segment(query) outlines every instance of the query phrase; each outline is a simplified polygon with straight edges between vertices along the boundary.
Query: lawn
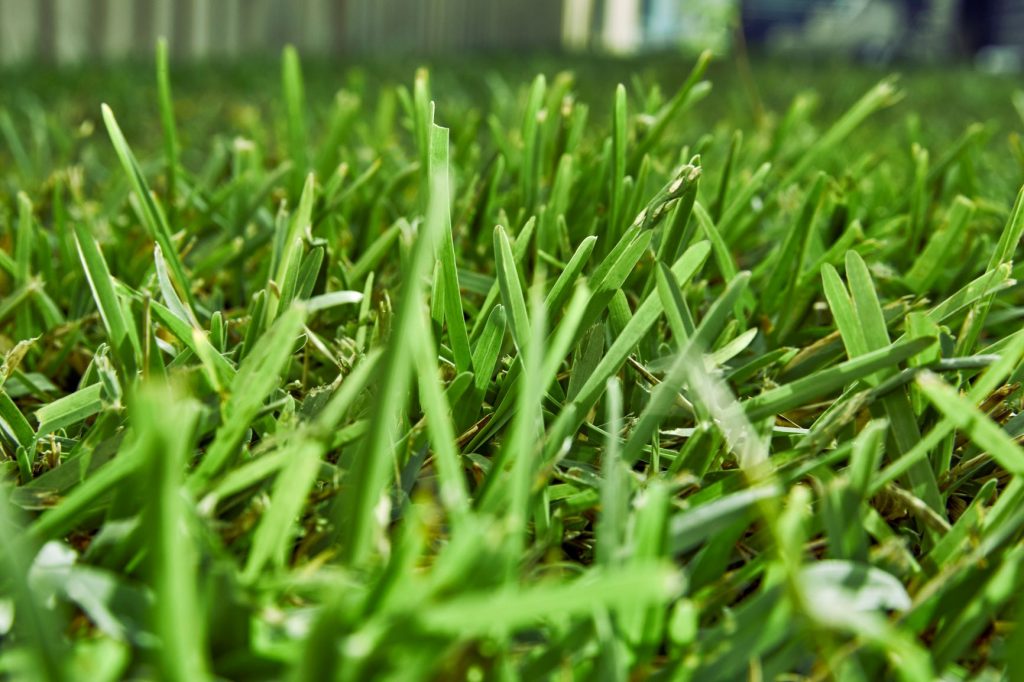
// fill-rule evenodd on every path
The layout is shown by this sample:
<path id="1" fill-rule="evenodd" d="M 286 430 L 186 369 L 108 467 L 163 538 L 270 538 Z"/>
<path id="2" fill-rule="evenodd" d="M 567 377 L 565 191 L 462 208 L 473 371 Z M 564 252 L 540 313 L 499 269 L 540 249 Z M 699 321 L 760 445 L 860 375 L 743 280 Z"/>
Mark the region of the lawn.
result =
<path id="1" fill-rule="evenodd" d="M 1015 258 L 1024 228 L 1024 95 L 1013 80 L 957 69 L 906 68 L 900 78 L 862 66 L 755 59 L 754 66 L 671 55 L 628 61 L 547 57 L 350 64 L 305 63 L 290 49 L 276 62 L 168 67 L 161 48 L 154 64 L 7 71 L 0 117 L 0 678 L 35 680 L 515 680 L 971 680 L 1024 679 L 1024 628 L 1016 627 L 1024 579 L 1024 329 L 1024 297 Z"/>

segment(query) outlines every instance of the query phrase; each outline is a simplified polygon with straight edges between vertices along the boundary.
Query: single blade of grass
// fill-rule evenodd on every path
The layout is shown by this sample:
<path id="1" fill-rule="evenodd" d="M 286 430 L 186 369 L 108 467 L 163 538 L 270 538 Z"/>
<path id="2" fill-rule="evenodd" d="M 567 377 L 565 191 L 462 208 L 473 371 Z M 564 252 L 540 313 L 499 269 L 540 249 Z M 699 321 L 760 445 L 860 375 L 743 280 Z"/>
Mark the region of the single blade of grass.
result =
<path id="1" fill-rule="evenodd" d="M 307 133 L 305 117 L 307 109 L 300 61 L 297 50 L 291 45 L 286 45 L 282 53 L 282 90 L 285 108 L 285 117 L 289 158 L 294 162 L 294 186 L 298 186 L 309 167 Z"/>
<path id="2" fill-rule="evenodd" d="M 926 372 L 918 376 L 917 383 L 932 404 L 938 409 L 974 442 L 988 453 L 1007 471 L 1015 476 L 1024 475 L 1024 450 L 995 423 L 969 401 L 960 396 L 936 375 Z"/>
<path id="3" fill-rule="evenodd" d="M 611 567 L 622 563 L 629 498 L 629 483 L 620 452 L 620 434 L 622 427 L 622 395 L 616 377 L 608 379 L 607 396 L 607 421 L 605 426 L 608 436 L 602 455 L 601 466 L 601 515 L 595 535 L 597 560 L 602 566 Z"/>
<path id="4" fill-rule="evenodd" d="M 103 103 L 102 115 L 114 149 L 129 180 L 136 197 L 140 203 L 145 224 L 150 235 L 161 248 L 168 261 L 174 277 L 182 287 L 188 306 L 194 313 L 195 303 L 191 290 L 187 285 L 190 281 L 173 240 L 172 231 L 162 210 L 147 183 L 141 169 L 110 108 Z"/>
<path id="5" fill-rule="evenodd" d="M 444 507 L 450 515 L 453 523 L 461 523 L 469 509 L 469 496 L 464 479 L 453 420 L 451 403 L 445 394 L 440 380 L 435 345 L 426 321 L 421 321 L 419 330 L 420 340 L 416 345 L 417 352 L 414 360 L 417 372 L 417 382 L 437 465 L 440 490 L 439 497 Z"/>
<path id="6" fill-rule="evenodd" d="M 320 443 L 299 438 L 286 446 L 287 466 L 280 467 L 271 495 L 270 502 L 253 534 L 252 545 L 240 578 L 245 582 L 253 582 L 263 573 L 268 562 L 281 571 L 286 565 L 290 545 L 295 533 L 296 519 L 300 516 L 308 495 L 315 482 L 324 448 Z"/>
<path id="7" fill-rule="evenodd" d="M 203 358 L 212 364 L 216 371 L 217 383 L 222 383 L 231 380 L 236 374 L 236 369 L 222 354 L 212 347 L 206 334 L 185 322 L 173 313 L 170 309 L 155 301 L 149 301 L 150 309 L 159 322 L 176 338 L 199 357 Z M 200 349 L 199 345 L 211 346 L 207 349 Z"/>
<path id="8" fill-rule="evenodd" d="M 505 308 L 509 312 L 508 321 L 513 340 L 516 344 L 518 350 L 521 355 L 529 333 L 530 323 L 525 300 L 521 286 L 521 279 L 516 267 L 511 247 L 504 229 L 499 225 L 494 228 L 494 251 L 502 302 Z"/>
<path id="9" fill-rule="evenodd" d="M 610 232 L 613 236 L 619 233 L 619 225 L 624 221 L 623 214 L 625 209 L 624 182 L 626 173 L 627 117 L 627 104 L 625 87 L 620 83 L 616 89 L 614 98 L 612 130 L 612 163 L 610 175 L 611 182 L 610 191 L 610 215 L 609 220 Z"/>
<path id="10" fill-rule="evenodd" d="M 95 383 L 45 405 L 36 411 L 36 417 L 39 424 L 37 431 L 37 436 L 43 436 L 75 424 L 99 412 L 103 407 L 103 387 L 101 383 Z"/>
<path id="11" fill-rule="evenodd" d="M 816 138 L 814 143 L 805 151 L 783 179 L 781 185 L 786 186 L 795 181 L 846 138 L 869 117 L 878 111 L 894 104 L 902 97 L 893 78 L 885 78 L 863 96 L 822 135 Z"/>
<path id="12" fill-rule="evenodd" d="M 846 258 L 846 271 L 855 308 L 858 326 L 862 333 L 868 351 L 884 348 L 890 344 L 886 322 L 880 306 L 871 276 L 861 256 L 854 251 L 849 251 Z M 906 389 L 901 388 L 881 399 L 890 425 L 890 431 L 897 448 L 897 455 L 909 452 L 922 438 Z M 942 514 L 943 505 L 933 469 L 928 462 L 920 462 L 913 465 L 907 473 L 912 493 L 924 501 L 934 510 Z M 868 381 L 878 381 L 882 375 L 876 375 Z"/>
<path id="13" fill-rule="evenodd" d="M 446 192 L 449 169 L 449 149 L 448 130 L 430 123 L 430 194 L 427 216 L 404 272 L 405 289 L 396 311 L 392 329 L 392 341 L 380 371 L 379 391 L 371 413 L 373 425 L 349 474 L 351 492 L 341 503 L 338 527 L 344 541 L 343 549 L 345 562 L 350 565 L 360 565 L 367 561 L 371 545 L 376 534 L 374 510 L 385 487 L 388 469 L 393 460 L 394 424 L 403 408 L 415 356 L 410 344 L 417 343 L 411 334 L 415 327 L 415 317 L 421 304 L 420 283 L 426 275 L 446 223 L 450 199 Z"/>
<path id="14" fill-rule="evenodd" d="M 161 38 L 157 40 L 156 55 L 156 72 L 161 120 L 163 130 L 166 194 L 166 201 L 169 222 L 174 223 L 175 219 L 177 182 L 179 162 L 179 146 L 175 121 L 170 80 L 170 71 L 168 63 L 168 48 L 166 39 Z"/>
<path id="15" fill-rule="evenodd" d="M 743 404 L 749 418 L 754 421 L 799 407 L 836 391 L 849 384 L 872 374 L 880 369 L 895 366 L 936 342 L 931 338 L 919 338 L 903 341 L 898 341 L 887 347 L 864 354 L 833 367 L 824 369 L 746 400 Z"/>
<path id="16" fill-rule="evenodd" d="M 443 235 L 439 250 L 443 285 L 441 289 L 443 299 L 444 317 L 447 327 L 449 343 L 453 352 L 457 372 L 471 371 L 473 367 L 469 336 L 465 319 L 462 302 L 462 293 L 458 277 L 450 214 L 445 213 Z M 437 188 L 447 196 L 451 193 L 447 185 L 448 175 L 439 176 L 439 181 L 446 183 L 443 188 Z"/>
<path id="17" fill-rule="evenodd" d="M 591 613 L 595 607 L 630 606 L 661 603 L 677 594 L 682 586 L 681 577 L 675 572 L 656 565 L 596 573 L 568 583 L 533 586 L 525 589 L 513 586 L 491 593 L 484 597 L 473 595 L 454 600 L 423 612 L 421 618 L 429 631 L 438 632 L 487 634 L 518 630 L 550 617 L 573 617 Z"/>
<path id="18" fill-rule="evenodd" d="M 190 478 L 189 486 L 192 491 L 201 491 L 213 478 L 218 475 L 237 453 L 250 423 L 261 408 L 264 401 L 280 382 L 282 374 L 291 359 L 292 346 L 304 323 L 306 312 L 303 307 L 297 305 L 289 308 L 257 342 L 249 356 L 242 362 L 230 385 L 230 394 L 222 409 L 222 421 L 213 441 Z"/>
<path id="19" fill-rule="evenodd" d="M 958 196 L 949 212 L 945 226 L 933 234 L 905 277 L 906 284 L 915 292 L 922 293 L 931 287 L 939 276 L 950 266 L 955 245 L 963 242 L 965 231 L 976 210 L 975 205 L 963 196 Z"/>
<path id="20" fill-rule="evenodd" d="M 639 139 L 632 153 L 630 166 L 635 167 L 639 164 L 639 160 L 652 151 L 657 144 L 662 140 L 670 124 L 687 106 L 691 102 L 706 94 L 706 90 L 700 93 L 699 85 L 713 56 L 711 50 L 704 50 L 698 57 L 687 78 L 669 101 L 659 110 L 645 135 Z"/>
<path id="21" fill-rule="evenodd" d="M 76 224 L 74 228 L 75 242 L 84 272 L 112 348 L 127 375 L 140 364 L 138 343 L 130 332 L 130 326 L 125 318 L 115 290 L 114 282 L 102 253 L 95 240 L 82 224 Z"/>
<path id="22" fill-rule="evenodd" d="M 523 120 L 522 131 L 523 148 L 520 173 L 522 198 L 523 206 L 528 212 L 532 212 L 537 199 L 540 170 L 540 148 L 541 144 L 540 135 L 542 128 L 539 121 L 546 89 L 546 80 L 543 75 L 538 75 L 534 80 L 530 89 Z"/>
<path id="23" fill-rule="evenodd" d="M 288 308 L 295 296 L 298 277 L 303 255 L 302 240 L 303 233 L 311 229 L 312 211 L 315 195 L 315 177 L 310 173 L 305 180 L 297 209 L 290 219 L 282 216 L 276 230 L 271 270 L 274 286 L 269 287 L 271 292 L 277 291 L 277 296 L 272 295 L 268 303 L 267 324 Z"/>
<path id="24" fill-rule="evenodd" d="M 155 600 L 153 627 L 163 645 L 156 653 L 157 664 L 165 676 L 172 679 L 210 680 L 205 642 L 206 635 L 203 612 L 197 588 L 199 565 L 187 498 L 183 495 L 184 469 L 193 445 L 193 432 L 198 414 L 197 405 L 168 391 L 148 387 L 145 393 L 136 395 L 132 405 L 132 424 L 139 442 L 138 456 L 144 459 L 143 474 L 150 496 L 143 511 L 143 527 L 153 542 L 149 549 L 148 568 L 152 575 Z"/>

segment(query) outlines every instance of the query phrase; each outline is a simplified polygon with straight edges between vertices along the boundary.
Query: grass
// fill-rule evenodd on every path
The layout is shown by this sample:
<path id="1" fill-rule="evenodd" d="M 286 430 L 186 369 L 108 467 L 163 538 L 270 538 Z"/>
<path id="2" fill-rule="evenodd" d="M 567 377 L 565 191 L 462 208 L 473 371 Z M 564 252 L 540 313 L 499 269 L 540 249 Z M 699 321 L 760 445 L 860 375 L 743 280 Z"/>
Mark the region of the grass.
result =
<path id="1" fill-rule="evenodd" d="M 276 83 L 258 66 L 200 77 L 170 69 L 158 45 L 155 80 L 131 67 L 67 74 L 11 73 L 12 94 L 0 111 L 0 482 L 0 676 L 18 679 L 884 679 L 1016 679 L 1024 673 L 1018 595 L 1024 585 L 1024 421 L 1021 417 L 1024 304 L 1015 257 L 1024 228 L 1021 98 L 1002 81 L 966 72 L 917 72 L 899 81 L 849 66 L 827 80 L 804 67 L 770 62 L 757 70 L 756 89 L 702 56 L 682 75 L 677 60 L 578 63 L 574 72 L 552 70 L 550 61 L 436 66 L 416 73 L 400 64 L 338 74 L 286 50 Z M 823 91 L 794 92 L 795 80 Z"/>

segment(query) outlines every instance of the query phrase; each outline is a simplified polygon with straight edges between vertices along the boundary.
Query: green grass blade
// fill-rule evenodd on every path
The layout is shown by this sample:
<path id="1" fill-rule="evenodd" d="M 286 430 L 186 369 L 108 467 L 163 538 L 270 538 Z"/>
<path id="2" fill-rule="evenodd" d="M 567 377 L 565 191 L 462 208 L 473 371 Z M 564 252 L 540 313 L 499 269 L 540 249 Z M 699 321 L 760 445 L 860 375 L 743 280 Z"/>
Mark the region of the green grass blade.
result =
<path id="1" fill-rule="evenodd" d="M 175 219 L 177 182 L 179 163 L 179 146 L 174 114 L 168 60 L 168 48 L 166 39 L 161 38 L 157 41 L 156 56 L 156 70 L 161 118 L 164 140 L 164 150 L 166 193 L 166 200 L 169 222 L 173 223 Z"/>
<path id="2" fill-rule="evenodd" d="M 898 341 L 885 348 L 870 352 L 831 368 L 825 369 L 748 399 L 743 403 L 749 418 L 754 421 L 790 410 L 830 394 L 857 380 L 862 379 L 881 369 L 894 366 L 908 359 L 935 342 L 933 338 L 919 338 L 905 341 Z"/>
<path id="3" fill-rule="evenodd" d="M 508 321 L 512 337 L 521 355 L 529 334 L 530 324 L 526 303 L 522 290 L 520 276 L 515 265 L 515 261 L 507 235 L 503 228 L 499 225 L 494 228 L 494 246 L 495 260 L 502 301 L 505 308 L 509 312 Z"/>
<path id="4" fill-rule="evenodd" d="M 135 397 L 132 409 L 132 424 L 139 442 L 139 456 L 144 459 L 144 480 L 150 493 L 143 514 L 143 526 L 146 536 L 153 539 L 149 552 L 148 564 L 152 577 L 155 601 L 153 626 L 163 645 L 156 654 L 158 665 L 166 679 L 210 680 L 205 644 L 206 624 L 198 590 L 199 566 L 187 501 L 183 494 L 184 468 L 190 456 L 198 410 L 193 402 L 182 399 L 171 391 L 149 387 Z"/>
<path id="5" fill-rule="evenodd" d="M 361 565 L 367 561 L 376 531 L 375 509 L 386 486 L 387 474 L 392 464 L 395 424 L 403 408 L 415 356 L 410 344 L 418 343 L 412 333 L 416 326 L 416 316 L 422 303 L 420 284 L 428 272 L 438 243 L 443 237 L 450 199 L 446 192 L 449 169 L 449 142 L 447 129 L 432 124 L 430 128 L 430 200 L 426 218 L 403 274 L 405 285 L 394 319 L 390 346 L 383 362 L 376 401 L 371 413 L 373 427 L 369 433 L 349 475 L 351 492 L 342 503 L 338 520 L 343 540 L 344 560 L 351 565 Z"/>
<path id="6" fill-rule="evenodd" d="M 292 344 L 301 331 L 306 315 L 305 309 L 300 306 L 292 306 L 279 318 L 265 335 L 260 338 L 231 381 L 230 394 L 222 409 L 222 422 L 211 444 L 191 477 L 189 484 L 192 491 L 199 491 L 218 475 L 237 453 L 249 425 L 263 405 L 264 401 L 277 386 L 291 359 Z"/>
<path id="7" fill-rule="evenodd" d="M 285 107 L 285 116 L 289 157 L 294 162 L 294 174 L 296 187 L 309 168 L 308 142 L 305 117 L 307 108 L 305 100 L 304 86 L 298 53 L 293 46 L 289 45 L 282 50 L 282 90 Z"/>
<path id="8" fill-rule="evenodd" d="M 932 404 L 959 429 L 981 448 L 986 451 L 1007 471 L 1015 476 L 1024 476 L 1024 450 L 1004 431 L 969 401 L 959 395 L 936 375 L 926 372 L 918 376 L 917 383 Z"/>
<path id="9" fill-rule="evenodd" d="M 139 165 L 126 140 L 110 108 L 105 103 L 102 107 L 102 115 L 114 149 L 129 180 L 136 197 L 140 203 L 145 224 L 150 235 L 160 246 L 169 262 L 171 271 L 183 288 L 189 308 L 194 310 L 195 304 L 191 290 L 187 285 L 190 280 L 187 275 L 179 254 L 173 242 L 172 231 L 164 214 L 151 191 Z"/>

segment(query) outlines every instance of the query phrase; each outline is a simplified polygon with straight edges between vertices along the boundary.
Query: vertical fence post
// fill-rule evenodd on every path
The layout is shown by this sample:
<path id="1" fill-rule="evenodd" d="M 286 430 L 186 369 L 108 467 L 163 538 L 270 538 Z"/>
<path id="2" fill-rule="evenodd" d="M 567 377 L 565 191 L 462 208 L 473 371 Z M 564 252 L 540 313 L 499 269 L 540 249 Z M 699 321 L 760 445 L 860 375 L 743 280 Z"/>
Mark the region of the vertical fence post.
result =
<path id="1" fill-rule="evenodd" d="M 174 54 L 177 58 L 184 59 L 191 57 L 192 42 L 191 37 L 191 27 L 194 8 L 192 0 L 178 0 L 169 4 L 171 23 L 171 33 L 170 44 Z"/>
<path id="2" fill-rule="evenodd" d="M 33 11 L 27 11 L 34 7 L 32 0 L 0 0 L 0 61 L 7 64 L 15 63 L 39 56 L 38 38 L 40 13 Z"/>

